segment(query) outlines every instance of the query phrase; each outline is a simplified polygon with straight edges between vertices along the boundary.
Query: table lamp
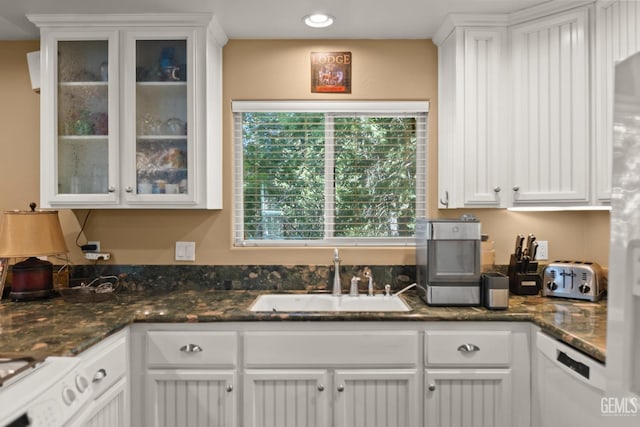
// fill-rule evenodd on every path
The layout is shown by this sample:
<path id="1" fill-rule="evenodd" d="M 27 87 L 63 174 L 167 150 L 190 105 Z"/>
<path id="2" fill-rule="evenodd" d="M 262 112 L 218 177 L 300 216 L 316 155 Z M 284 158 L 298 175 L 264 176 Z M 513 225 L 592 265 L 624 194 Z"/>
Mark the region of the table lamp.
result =
<path id="1" fill-rule="evenodd" d="M 27 258 L 26 260 L 16 263 L 12 269 L 11 291 L 8 297 L 14 301 L 23 300 L 29 300 L 50 297 L 53 287 L 53 264 L 35 257 L 65 253 L 68 251 L 62 232 L 57 211 L 35 211 L 36 203 L 30 203 L 31 211 L 5 211 L 0 232 L 0 257 L 13 258 Z"/>

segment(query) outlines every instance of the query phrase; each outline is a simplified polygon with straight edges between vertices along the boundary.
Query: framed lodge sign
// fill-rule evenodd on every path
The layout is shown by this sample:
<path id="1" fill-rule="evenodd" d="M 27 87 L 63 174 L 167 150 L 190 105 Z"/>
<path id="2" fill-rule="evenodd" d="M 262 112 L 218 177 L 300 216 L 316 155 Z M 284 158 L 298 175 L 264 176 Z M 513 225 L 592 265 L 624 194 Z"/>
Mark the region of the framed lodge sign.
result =
<path id="1" fill-rule="evenodd" d="M 352 57 L 351 52 L 311 52 L 311 93 L 351 93 L 351 71 Z"/>

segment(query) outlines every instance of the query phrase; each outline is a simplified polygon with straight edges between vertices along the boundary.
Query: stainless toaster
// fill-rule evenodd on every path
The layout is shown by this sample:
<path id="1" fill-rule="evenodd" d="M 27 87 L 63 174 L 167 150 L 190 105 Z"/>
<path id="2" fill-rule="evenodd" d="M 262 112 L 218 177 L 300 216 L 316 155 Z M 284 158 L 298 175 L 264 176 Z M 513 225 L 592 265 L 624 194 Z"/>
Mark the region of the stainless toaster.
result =
<path id="1" fill-rule="evenodd" d="M 591 262 L 571 261 L 554 261 L 546 266 L 543 271 L 542 295 L 547 296 L 562 297 L 596 301 L 600 300 L 606 291 L 607 283 L 607 278 L 601 266 L 596 263 Z"/>

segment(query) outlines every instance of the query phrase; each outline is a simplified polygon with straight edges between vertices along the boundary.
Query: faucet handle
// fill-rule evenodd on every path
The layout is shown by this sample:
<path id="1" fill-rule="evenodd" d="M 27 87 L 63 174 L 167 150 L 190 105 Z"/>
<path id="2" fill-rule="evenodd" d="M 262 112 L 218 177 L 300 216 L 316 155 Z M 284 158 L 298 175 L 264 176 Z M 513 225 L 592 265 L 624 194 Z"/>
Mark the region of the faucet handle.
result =
<path id="1" fill-rule="evenodd" d="M 349 295 L 352 296 L 356 296 L 359 294 L 358 289 L 358 283 L 361 279 L 358 277 L 353 276 L 351 280 L 350 292 Z"/>
<path id="2" fill-rule="evenodd" d="M 384 288 L 385 290 L 385 296 L 391 296 L 391 286 L 389 284 L 385 284 Z"/>

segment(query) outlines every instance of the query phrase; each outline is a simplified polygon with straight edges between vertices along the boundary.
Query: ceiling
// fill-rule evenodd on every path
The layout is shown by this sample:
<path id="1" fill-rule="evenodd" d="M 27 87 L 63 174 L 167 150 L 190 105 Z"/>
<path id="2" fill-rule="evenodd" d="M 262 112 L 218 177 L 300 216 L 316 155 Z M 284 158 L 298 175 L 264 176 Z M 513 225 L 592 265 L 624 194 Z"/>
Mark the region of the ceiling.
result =
<path id="1" fill-rule="evenodd" d="M 35 39 L 40 37 L 37 28 L 26 19 L 25 14 L 66 13 L 146 13 L 209 12 L 214 14 L 229 39 L 334 39 L 338 38 L 391 39 L 407 38 L 412 39 L 431 38 L 448 13 L 509 13 L 545 3 L 571 0 L 0 0 L 0 40 Z M 305 26 L 302 21 L 303 15 L 322 11 L 337 18 L 333 26 L 325 29 L 312 29 Z"/>

